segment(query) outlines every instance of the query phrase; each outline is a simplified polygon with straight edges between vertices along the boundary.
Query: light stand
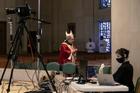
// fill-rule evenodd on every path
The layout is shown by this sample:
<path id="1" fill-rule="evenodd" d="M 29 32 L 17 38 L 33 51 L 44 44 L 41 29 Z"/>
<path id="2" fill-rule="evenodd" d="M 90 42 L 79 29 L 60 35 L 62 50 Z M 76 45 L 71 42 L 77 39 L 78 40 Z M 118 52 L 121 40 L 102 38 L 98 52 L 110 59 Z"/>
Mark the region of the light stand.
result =
<path id="1" fill-rule="evenodd" d="M 37 50 L 39 54 L 40 52 L 40 40 L 42 31 L 41 22 L 42 21 L 38 20 L 38 29 L 36 37 L 37 37 Z M 38 57 L 37 59 L 36 65 L 37 71 L 37 81 L 39 81 L 40 73 L 40 63 L 39 65 L 40 61 Z M 40 0 L 38 0 L 38 19 L 42 18 L 40 16 L 40 4 L 41 4 Z"/>
<path id="2" fill-rule="evenodd" d="M 37 50 L 39 54 L 40 52 L 40 41 L 42 33 L 42 23 L 50 24 L 51 23 L 41 20 L 41 0 L 38 0 L 38 19 L 34 18 L 31 19 L 39 21 L 38 22 L 38 29 L 36 37 L 37 37 Z M 40 61 L 38 57 L 37 59 L 36 65 L 37 71 L 37 79 L 39 82 L 40 72 Z"/>
<path id="3" fill-rule="evenodd" d="M 10 34 L 10 43 L 12 46 L 13 36 L 13 25 L 12 18 L 10 17 L 8 17 L 8 21 Z M 11 68 L 12 70 L 13 64 L 13 60 L 11 59 L 10 58 Z M 12 82 L 14 80 L 12 76 Z"/>

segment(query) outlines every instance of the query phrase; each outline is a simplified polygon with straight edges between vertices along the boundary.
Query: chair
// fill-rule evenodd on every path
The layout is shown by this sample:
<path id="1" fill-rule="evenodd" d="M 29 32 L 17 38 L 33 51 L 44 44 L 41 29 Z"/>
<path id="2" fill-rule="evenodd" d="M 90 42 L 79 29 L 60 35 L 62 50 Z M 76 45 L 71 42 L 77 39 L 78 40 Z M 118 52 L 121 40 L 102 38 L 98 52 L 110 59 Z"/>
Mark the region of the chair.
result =
<path id="1" fill-rule="evenodd" d="M 64 75 L 65 79 L 64 78 L 63 83 L 61 87 L 62 87 L 62 90 L 63 88 L 66 92 L 67 90 L 69 85 L 74 78 L 74 74 L 76 73 L 76 64 L 72 63 L 65 63 L 64 65 L 63 63 L 62 70 L 62 71 Z M 65 78 L 67 77 L 71 77 L 73 78 Z M 73 76 L 71 76 L 71 75 L 72 75 Z"/>
<path id="2" fill-rule="evenodd" d="M 135 88 L 135 93 L 140 93 L 140 76 L 137 80 Z"/>
<path id="3" fill-rule="evenodd" d="M 47 70 L 56 71 L 60 71 L 60 64 L 56 62 L 49 62 L 47 65 Z"/>
<path id="4" fill-rule="evenodd" d="M 111 67 L 104 67 L 103 69 L 103 73 L 106 74 L 111 74 Z"/>
<path id="5" fill-rule="evenodd" d="M 72 63 L 66 63 L 64 64 L 63 64 L 62 68 L 62 72 L 65 74 L 72 74 L 76 73 L 76 64 Z"/>

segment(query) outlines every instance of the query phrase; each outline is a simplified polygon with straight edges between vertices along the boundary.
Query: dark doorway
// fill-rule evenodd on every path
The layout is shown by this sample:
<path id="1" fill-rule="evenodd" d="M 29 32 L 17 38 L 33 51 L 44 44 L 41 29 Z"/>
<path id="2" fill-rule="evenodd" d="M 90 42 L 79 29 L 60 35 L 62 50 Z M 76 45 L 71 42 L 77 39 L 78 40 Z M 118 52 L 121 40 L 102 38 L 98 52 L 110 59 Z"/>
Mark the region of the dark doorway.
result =
<path id="1" fill-rule="evenodd" d="M 2 55 L 6 54 L 6 39 L 7 41 L 6 36 L 6 31 L 7 33 L 6 28 L 6 22 L 2 21 L 0 21 L 0 43 L 1 41 L 0 46 L 0 54 Z"/>

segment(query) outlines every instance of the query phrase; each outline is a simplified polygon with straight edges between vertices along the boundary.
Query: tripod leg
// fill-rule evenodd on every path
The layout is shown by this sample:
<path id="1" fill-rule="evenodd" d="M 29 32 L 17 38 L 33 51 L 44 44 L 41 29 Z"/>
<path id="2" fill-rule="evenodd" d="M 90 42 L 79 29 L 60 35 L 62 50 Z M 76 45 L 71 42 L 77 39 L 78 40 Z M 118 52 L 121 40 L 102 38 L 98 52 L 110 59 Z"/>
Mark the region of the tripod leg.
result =
<path id="1" fill-rule="evenodd" d="M 25 25 L 24 23 L 24 27 L 26 31 L 29 36 L 29 38 L 31 42 L 31 44 L 34 46 L 31 46 L 35 49 L 35 53 L 37 53 L 37 55 L 40 60 L 39 63 L 40 61 L 49 79 L 51 85 L 53 89 L 56 93 L 58 93 L 54 84 L 49 74 L 43 61 L 43 59 L 37 50 L 37 48 L 36 48 L 34 43 L 33 42 L 32 37 L 27 28 Z"/>
<path id="2" fill-rule="evenodd" d="M 0 81 L 0 86 L 1 84 L 1 83 L 5 74 L 7 68 L 12 55 L 13 55 L 13 53 L 15 48 L 14 48 L 16 45 L 16 43 L 18 39 L 18 34 L 20 33 L 20 29 L 19 31 L 20 25 L 17 29 L 16 33 L 11 46 L 9 51 L 7 60 L 6 65 L 3 71 Z"/>
<path id="3" fill-rule="evenodd" d="M 6 65 L 2 74 L 2 75 L 1 79 L 0 84 L 1 82 L 2 81 L 7 68 L 9 63 L 10 59 L 13 60 L 13 65 L 11 71 L 9 82 L 7 90 L 7 93 L 11 92 L 10 91 L 10 86 L 13 74 L 14 66 L 15 68 L 15 63 L 14 63 L 16 60 L 16 54 L 18 53 L 16 53 L 18 49 L 18 47 L 20 43 L 20 39 L 22 35 L 23 32 L 20 24 L 18 27 L 13 41 L 9 51 L 8 58 Z"/>
<path id="4" fill-rule="evenodd" d="M 2 81 L 7 68 L 9 63 L 9 60 L 8 60 L 4 69 L 0 80 L 0 86 L 2 83 Z"/>
<path id="5" fill-rule="evenodd" d="M 9 81 L 7 91 L 7 93 L 11 92 L 10 91 L 10 87 L 13 75 L 13 73 L 15 66 L 16 63 L 15 63 L 17 59 L 17 56 L 16 55 L 18 51 L 20 42 L 21 41 L 21 37 L 23 33 L 22 26 L 21 24 L 19 27 L 19 31 L 17 35 L 17 37 L 15 41 L 13 51 L 12 50 L 13 54 L 12 52 L 12 57 L 11 57 L 13 61 L 13 67 L 12 67 Z"/>
<path id="6" fill-rule="evenodd" d="M 10 92 L 10 85 L 12 80 L 14 68 L 15 67 L 15 63 L 14 61 L 13 64 L 11 71 L 10 77 L 8 85 L 7 92 L 8 93 Z M 14 60 L 15 62 L 16 57 L 14 55 Z"/>

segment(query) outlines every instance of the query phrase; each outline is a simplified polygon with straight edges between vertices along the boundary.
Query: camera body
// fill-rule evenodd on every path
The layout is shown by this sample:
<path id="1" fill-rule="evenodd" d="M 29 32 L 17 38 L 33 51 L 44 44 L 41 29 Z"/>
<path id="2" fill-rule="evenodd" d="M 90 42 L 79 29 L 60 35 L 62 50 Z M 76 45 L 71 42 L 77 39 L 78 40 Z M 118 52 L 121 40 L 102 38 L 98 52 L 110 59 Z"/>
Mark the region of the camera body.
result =
<path id="1" fill-rule="evenodd" d="M 6 8 L 6 13 L 7 15 L 12 14 L 16 14 L 20 16 L 20 17 L 24 17 L 32 15 L 31 14 L 31 8 L 26 4 L 25 6 L 21 6 L 14 8 Z"/>

